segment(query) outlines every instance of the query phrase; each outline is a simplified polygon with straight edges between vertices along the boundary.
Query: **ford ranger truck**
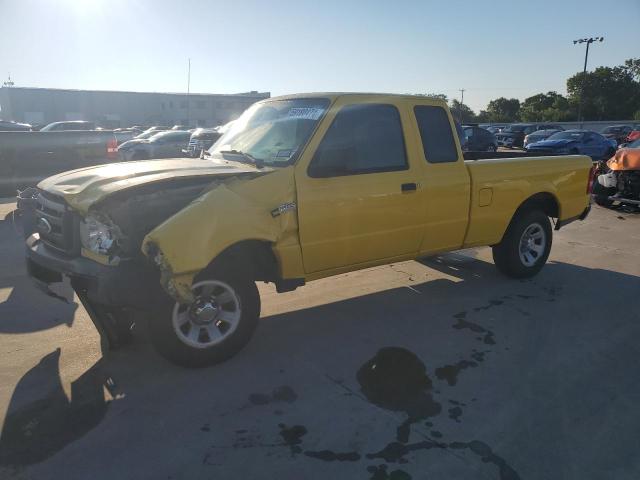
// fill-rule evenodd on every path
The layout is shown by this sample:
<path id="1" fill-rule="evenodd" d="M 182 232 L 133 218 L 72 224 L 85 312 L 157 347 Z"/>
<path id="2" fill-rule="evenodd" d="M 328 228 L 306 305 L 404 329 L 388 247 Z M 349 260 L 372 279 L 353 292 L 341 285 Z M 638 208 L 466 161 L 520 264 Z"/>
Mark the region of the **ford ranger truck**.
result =
<path id="1" fill-rule="evenodd" d="M 377 94 L 307 94 L 273 98 L 252 105 L 202 158 L 150 160 L 96 166 L 59 174 L 38 183 L 37 232 L 27 239 L 28 272 L 46 288 L 67 278 L 101 334 L 104 348 L 120 343 L 135 318 L 146 317 L 152 342 L 160 353 L 177 364 L 194 367 L 209 365 L 230 358 L 248 342 L 258 323 L 261 305 L 256 281 L 273 282 L 278 292 L 288 291 L 314 280 L 351 271 L 470 247 L 491 246 L 496 267 L 511 278 L 532 277 L 544 266 L 552 247 L 552 218 L 556 228 L 586 217 L 590 209 L 591 159 L 585 155 L 464 160 L 451 112 L 444 101 L 424 97 Z"/>

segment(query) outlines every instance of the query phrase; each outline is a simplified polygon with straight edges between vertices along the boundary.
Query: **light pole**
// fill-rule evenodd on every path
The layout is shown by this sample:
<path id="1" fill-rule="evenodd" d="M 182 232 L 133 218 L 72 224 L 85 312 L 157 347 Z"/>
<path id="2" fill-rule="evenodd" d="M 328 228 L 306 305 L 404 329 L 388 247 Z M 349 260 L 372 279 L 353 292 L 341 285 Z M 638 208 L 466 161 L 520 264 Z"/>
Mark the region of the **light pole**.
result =
<path id="1" fill-rule="evenodd" d="M 188 60 L 188 74 L 187 95 L 187 126 L 190 126 L 190 101 L 189 97 L 190 95 L 190 71 L 191 67 L 190 58 Z"/>
<path id="2" fill-rule="evenodd" d="M 461 94 L 460 113 L 460 122 L 462 125 L 463 121 L 463 115 L 464 99 L 464 95 L 465 89 L 460 89 Z"/>
<path id="3" fill-rule="evenodd" d="M 584 98 L 584 94 L 586 79 L 586 73 L 588 57 L 589 49 L 590 44 L 597 41 L 602 42 L 604 39 L 604 37 L 591 37 L 589 38 L 584 38 L 573 41 L 574 45 L 579 44 L 586 43 L 585 62 L 584 60 L 583 76 L 579 105 L 578 116 L 578 120 L 580 124 L 580 129 L 582 129 L 582 111 Z"/>

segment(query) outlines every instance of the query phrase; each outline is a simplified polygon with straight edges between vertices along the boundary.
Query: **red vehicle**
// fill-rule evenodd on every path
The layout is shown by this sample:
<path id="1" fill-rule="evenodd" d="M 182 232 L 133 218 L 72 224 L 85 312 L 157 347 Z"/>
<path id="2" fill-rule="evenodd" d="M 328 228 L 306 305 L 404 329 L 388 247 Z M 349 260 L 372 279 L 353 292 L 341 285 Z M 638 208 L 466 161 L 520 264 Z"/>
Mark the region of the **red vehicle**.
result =
<path id="1" fill-rule="evenodd" d="M 626 143 L 630 143 L 638 139 L 640 139 L 640 126 L 636 126 L 634 130 L 630 132 L 626 139 Z"/>

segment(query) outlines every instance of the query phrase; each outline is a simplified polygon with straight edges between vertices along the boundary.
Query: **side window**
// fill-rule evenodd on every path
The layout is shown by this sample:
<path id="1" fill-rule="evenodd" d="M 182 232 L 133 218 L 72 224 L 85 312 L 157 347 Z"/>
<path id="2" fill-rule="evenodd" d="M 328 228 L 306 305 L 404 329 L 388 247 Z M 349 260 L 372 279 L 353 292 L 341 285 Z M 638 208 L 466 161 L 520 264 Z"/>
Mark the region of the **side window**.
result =
<path id="1" fill-rule="evenodd" d="M 383 104 L 359 104 L 344 106 L 337 114 L 315 153 L 308 170 L 309 177 L 328 177 L 389 171 L 404 170 L 408 168 L 402 127 L 399 113 L 395 106 Z"/>
<path id="2" fill-rule="evenodd" d="M 426 160 L 430 163 L 440 163 L 455 162 L 459 159 L 450 122 L 446 112 L 442 107 L 432 106 L 415 106 L 414 110 L 422 142 Z"/>

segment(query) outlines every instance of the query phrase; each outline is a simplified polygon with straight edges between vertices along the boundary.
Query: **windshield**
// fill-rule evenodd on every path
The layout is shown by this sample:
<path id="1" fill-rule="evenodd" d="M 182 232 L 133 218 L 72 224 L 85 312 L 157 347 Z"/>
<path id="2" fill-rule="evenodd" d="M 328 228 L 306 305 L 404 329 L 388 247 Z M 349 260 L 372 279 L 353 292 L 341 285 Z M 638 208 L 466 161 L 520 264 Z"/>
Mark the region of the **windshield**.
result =
<path id="1" fill-rule="evenodd" d="M 608 127 L 603 130 L 603 133 L 618 133 L 622 131 L 624 127 L 612 126 L 610 127 Z"/>
<path id="2" fill-rule="evenodd" d="M 547 140 L 560 140 L 565 139 L 578 141 L 582 139 L 584 135 L 584 132 L 576 131 L 566 131 L 564 132 L 559 132 L 550 136 Z"/>
<path id="3" fill-rule="evenodd" d="M 295 161 L 297 155 L 305 144 L 329 105 L 329 99 L 323 98 L 314 98 L 308 99 L 301 98 L 297 99 L 269 101 L 257 104 L 249 108 L 209 150 L 209 154 L 222 156 L 236 154 L 255 159 L 262 164 L 273 166 L 282 166 Z"/>

